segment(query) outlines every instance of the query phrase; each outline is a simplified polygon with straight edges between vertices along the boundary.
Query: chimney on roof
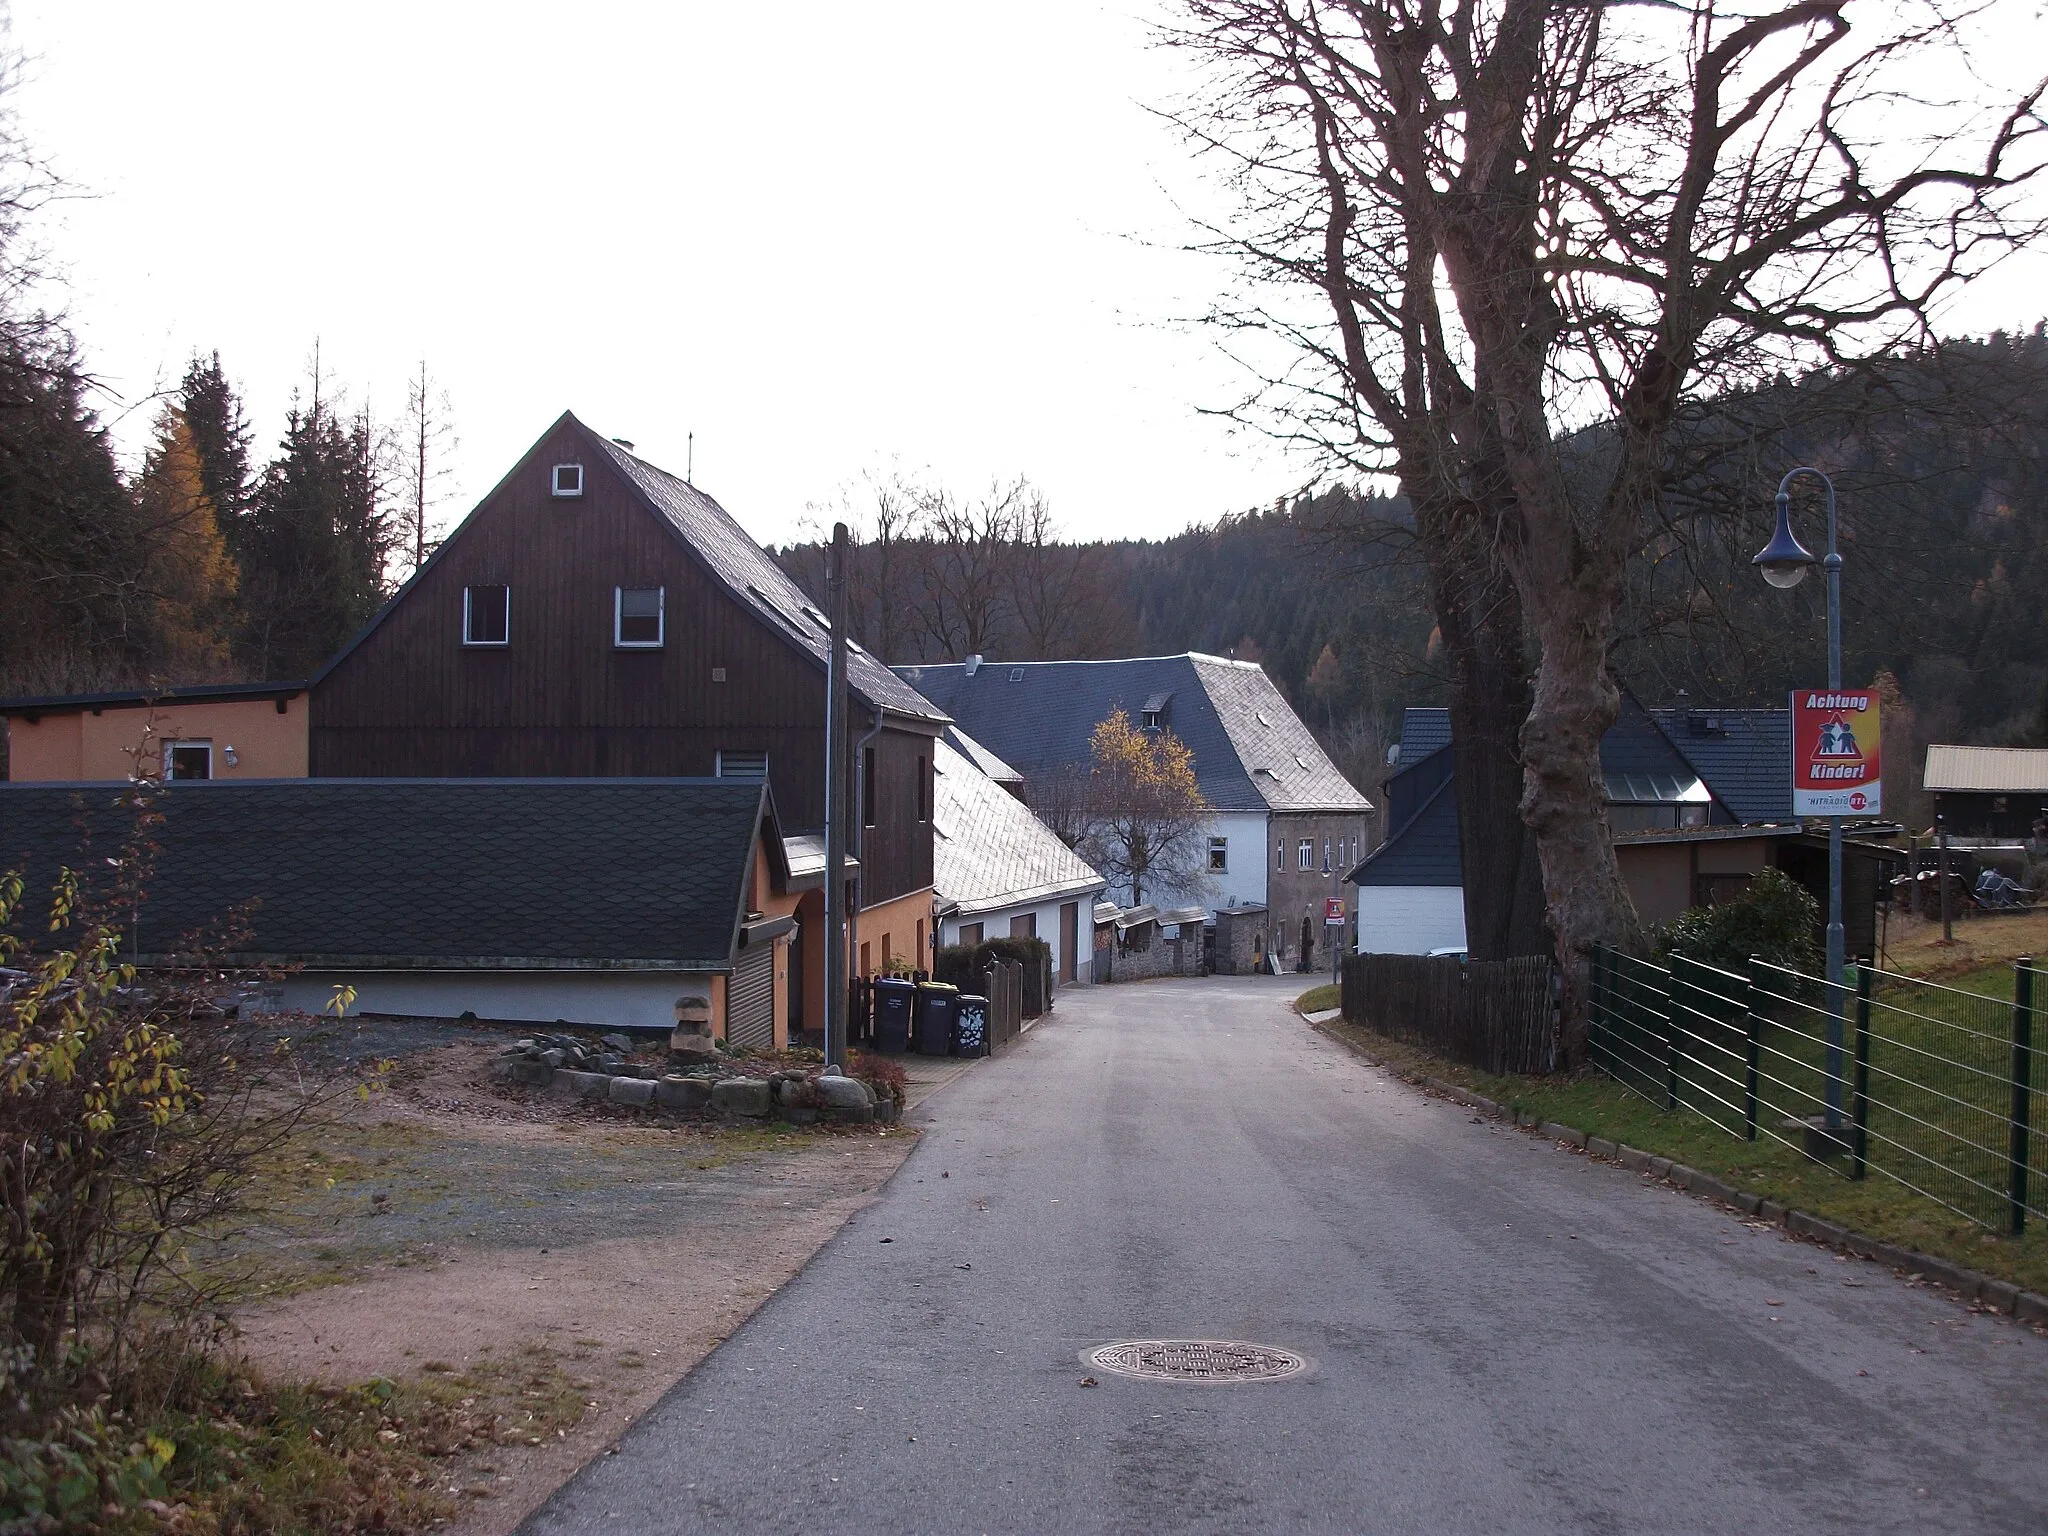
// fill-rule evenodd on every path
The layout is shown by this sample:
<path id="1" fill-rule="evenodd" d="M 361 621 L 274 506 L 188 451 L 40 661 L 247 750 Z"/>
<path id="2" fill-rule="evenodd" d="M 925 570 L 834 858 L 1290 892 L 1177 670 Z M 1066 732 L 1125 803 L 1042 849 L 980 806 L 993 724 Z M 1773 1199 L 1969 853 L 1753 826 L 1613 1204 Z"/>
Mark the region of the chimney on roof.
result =
<path id="1" fill-rule="evenodd" d="M 620 437 L 614 437 L 610 440 L 630 453 L 635 450 L 635 445 L 633 441 Z"/>
<path id="2" fill-rule="evenodd" d="M 970 655 L 966 660 L 964 666 L 964 675 L 970 677 L 974 675 L 982 664 L 983 658 L 981 654 L 976 653 Z"/>

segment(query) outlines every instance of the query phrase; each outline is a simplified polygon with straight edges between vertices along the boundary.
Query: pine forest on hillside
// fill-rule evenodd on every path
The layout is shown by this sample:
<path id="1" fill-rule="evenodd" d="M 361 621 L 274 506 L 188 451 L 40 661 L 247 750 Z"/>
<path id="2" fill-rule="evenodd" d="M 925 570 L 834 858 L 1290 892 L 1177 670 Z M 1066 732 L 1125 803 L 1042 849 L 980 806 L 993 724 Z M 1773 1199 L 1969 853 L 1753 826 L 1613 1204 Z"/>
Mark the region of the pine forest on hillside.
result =
<path id="1" fill-rule="evenodd" d="M 1845 374 L 1823 373 L 1718 403 L 1689 429 L 1715 446 L 1709 474 L 1669 489 L 1664 529 L 1633 567 L 1627 621 L 1612 658 L 1616 675 L 1648 704 L 1780 705 L 1789 688 L 1825 675 L 1823 584 L 1778 592 L 1757 579 L 1749 561 L 1768 536 L 1778 474 L 1797 463 L 1825 466 L 1838 484 L 1844 578 L 1845 676 L 1859 683 L 1888 673 L 1915 767 L 1927 740 L 2046 745 L 2048 741 L 2048 334 L 1950 342 L 1940 352 Z M 1162 539 L 1049 545 L 1033 534 L 1033 517 L 1002 519 L 1004 502 L 1043 509 L 1027 487 L 989 495 L 961 515 L 953 497 L 898 483 L 876 491 L 858 529 L 850 601 L 855 638 L 894 662 L 958 660 L 977 650 L 996 660 L 1206 651 L 1260 661 L 1340 763 L 1369 793 L 1381 776 L 1403 705 L 1442 703 L 1447 688 L 1404 502 L 1332 489 Z M 781 552 L 787 569 L 821 595 L 822 550 L 802 545 Z M 1818 548 L 1824 538 L 1821 504 L 1800 493 L 1801 536 Z M 1072 617 L 1035 645 L 1034 605 Z M 1054 605 L 1043 596 L 1049 570 L 1064 598 Z"/>

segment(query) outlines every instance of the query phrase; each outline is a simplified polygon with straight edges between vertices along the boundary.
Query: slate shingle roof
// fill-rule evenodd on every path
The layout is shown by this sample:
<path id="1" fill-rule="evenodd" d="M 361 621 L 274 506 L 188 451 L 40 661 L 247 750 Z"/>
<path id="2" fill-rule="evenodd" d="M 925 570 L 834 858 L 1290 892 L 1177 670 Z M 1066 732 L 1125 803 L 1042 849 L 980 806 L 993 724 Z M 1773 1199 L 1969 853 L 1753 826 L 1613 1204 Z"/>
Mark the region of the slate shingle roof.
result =
<path id="1" fill-rule="evenodd" d="M 1064 899 L 1101 891 L 1108 882 L 1068 848 L 1020 801 L 943 740 L 935 744 L 934 886 L 940 906 L 957 905 L 963 917 L 1027 903 Z"/>
<path id="2" fill-rule="evenodd" d="M 1397 766 L 1406 768 L 1451 743 L 1451 732 L 1448 709 L 1443 707 L 1411 706 L 1404 709 L 1402 731 Z"/>
<path id="3" fill-rule="evenodd" d="M 1022 785 L 1025 777 L 1014 767 L 962 730 L 956 725 L 951 726 L 943 733 L 942 740 L 955 752 L 965 757 L 986 776 L 1000 784 L 1009 785 Z"/>
<path id="4" fill-rule="evenodd" d="M 735 598 L 823 663 L 829 659 L 829 623 L 802 591 L 722 506 L 687 482 L 635 456 L 624 447 L 585 428 L 591 442 L 617 465 L 714 576 Z M 854 693 L 871 705 L 922 719 L 943 720 L 944 715 L 873 656 L 857 646 L 849 651 L 848 682 Z"/>
<path id="5" fill-rule="evenodd" d="M 1347 879 L 1363 887 L 1416 886 L 1454 887 L 1462 885 L 1462 859 L 1459 844 L 1459 824 L 1455 785 L 1448 774 L 1444 774 L 1405 824 L 1397 829 Z"/>
<path id="6" fill-rule="evenodd" d="M 1656 707 L 1648 712 L 1715 795 L 1739 821 L 1748 824 L 1792 821 L 1790 713 L 1782 709 L 1698 710 Z"/>
<path id="7" fill-rule="evenodd" d="M 1749 825 L 1793 820 L 1790 786 L 1790 712 L 1779 709 L 1706 710 L 1660 707 L 1647 710 L 1625 697 L 1621 715 L 1602 743 L 1602 767 L 1609 773 L 1671 772 L 1677 762 L 1688 766 L 1736 820 Z M 1411 707 L 1404 711 L 1400 767 L 1404 773 L 1450 743 L 1449 711 L 1440 707 Z"/>
<path id="8" fill-rule="evenodd" d="M 241 958 L 365 967 L 719 970 L 730 966 L 754 842 L 768 803 L 760 780 L 468 780 L 310 779 L 173 783 L 161 795 L 160 853 L 139 926 L 136 955 L 160 954 L 253 898 L 252 936 Z M 61 864 L 97 872 L 133 820 L 112 806 L 123 785 L 0 784 L 0 870 L 22 869 L 31 893 L 47 892 Z M 91 855 L 81 861 L 80 817 L 91 836 Z"/>
<path id="9" fill-rule="evenodd" d="M 1111 660 L 1010 663 L 982 662 L 971 675 L 964 664 L 899 667 L 898 673 L 971 734 L 1029 777 L 1063 765 L 1087 761 L 1093 728 L 1119 706 L 1138 725 L 1149 701 L 1162 705 L 1162 724 L 1192 749 L 1199 787 L 1212 808 L 1223 811 L 1314 810 L 1365 812 L 1371 805 L 1339 772 L 1258 665 L 1191 653 L 1179 656 Z"/>

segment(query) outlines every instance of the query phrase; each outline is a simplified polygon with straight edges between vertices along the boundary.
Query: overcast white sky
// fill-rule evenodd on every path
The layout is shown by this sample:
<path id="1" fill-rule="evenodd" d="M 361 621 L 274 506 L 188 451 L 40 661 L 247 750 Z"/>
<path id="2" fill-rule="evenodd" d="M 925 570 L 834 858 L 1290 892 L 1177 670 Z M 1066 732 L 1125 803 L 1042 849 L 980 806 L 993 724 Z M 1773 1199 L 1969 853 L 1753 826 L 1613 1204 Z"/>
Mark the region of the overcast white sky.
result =
<path id="1" fill-rule="evenodd" d="M 1162 535 L 1290 490 L 1305 468 L 1201 415 L 1243 382 L 1203 336 L 1175 319 L 1200 312 L 1220 274 L 1175 248 L 1188 228 L 1173 199 L 1197 197 L 1182 145 L 1148 110 L 1180 88 L 1177 61 L 1147 43 L 1160 0 L 1036 0 L 1028 7 L 879 0 L 865 5 L 230 3 L 220 0 L 15 0 L 13 38 L 29 57 L 22 127 L 86 198 L 63 205 L 42 232 L 68 276 L 70 308 L 97 372 L 130 399 L 176 377 L 193 350 L 216 350 L 242 385 L 266 453 L 317 338 L 330 376 L 391 418 L 421 357 L 450 391 L 462 440 L 449 519 L 468 509 L 564 407 L 679 473 L 694 431 L 697 479 L 764 541 L 786 538 L 861 473 L 899 464 L 967 489 L 994 476 L 1031 475 L 1073 536 Z M 2038 266 L 1982 294 L 1958 317 L 1973 327 L 2029 323 L 2043 312 Z M 137 445 L 145 411 L 122 430 Z"/>

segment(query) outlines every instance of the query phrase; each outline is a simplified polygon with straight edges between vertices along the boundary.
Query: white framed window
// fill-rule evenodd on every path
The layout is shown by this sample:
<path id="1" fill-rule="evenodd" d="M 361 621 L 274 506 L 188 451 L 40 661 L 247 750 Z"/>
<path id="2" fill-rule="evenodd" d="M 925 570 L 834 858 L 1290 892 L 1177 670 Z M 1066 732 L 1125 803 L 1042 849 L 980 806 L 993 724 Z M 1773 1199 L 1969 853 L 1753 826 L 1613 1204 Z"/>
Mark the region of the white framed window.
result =
<path id="1" fill-rule="evenodd" d="M 463 644 L 467 647 L 501 647 L 509 644 L 509 587 L 502 584 L 464 587 Z"/>
<path id="2" fill-rule="evenodd" d="M 650 649 L 663 647 L 665 638 L 665 588 L 631 588 L 617 587 L 615 591 L 614 645 L 618 648 Z"/>
<path id="3" fill-rule="evenodd" d="M 1285 840 L 1276 843 L 1276 872 L 1284 873 L 1285 867 Z"/>
<path id="4" fill-rule="evenodd" d="M 583 495 L 584 485 L 583 465 L 577 463 L 553 465 L 551 476 L 551 494 L 557 498 L 579 498 Z"/>
<path id="5" fill-rule="evenodd" d="M 1211 872 L 1223 873 L 1228 871 L 1227 846 L 1227 837 L 1211 837 L 1208 841 L 1208 867 Z"/>
<path id="6" fill-rule="evenodd" d="M 1142 711 L 1141 716 L 1141 728 L 1149 732 L 1158 732 L 1162 727 L 1162 711 L 1154 709 Z"/>
<path id="7" fill-rule="evenodd" d="M 721 778 L 761 779 L 766 777 L 768 769 L 768 753 L 764 750 L 740 750 L 720 749 L 716 755 L 716 775 Z"/>
<path id="8" fill-rule="evenodd" d="M 1314 842 L 1309 839 L 1303 839 L 1298 842 L 1297 851 L 1297 868 L 1304 871 L 1313 869 Z"/>
<path id="9" fill-rule="evenodd" d="M 171 780 L 205 780 L 213 778 L 213 745 L 210 740 L 168 741 L 163 750 L 165 777 Z"/>

